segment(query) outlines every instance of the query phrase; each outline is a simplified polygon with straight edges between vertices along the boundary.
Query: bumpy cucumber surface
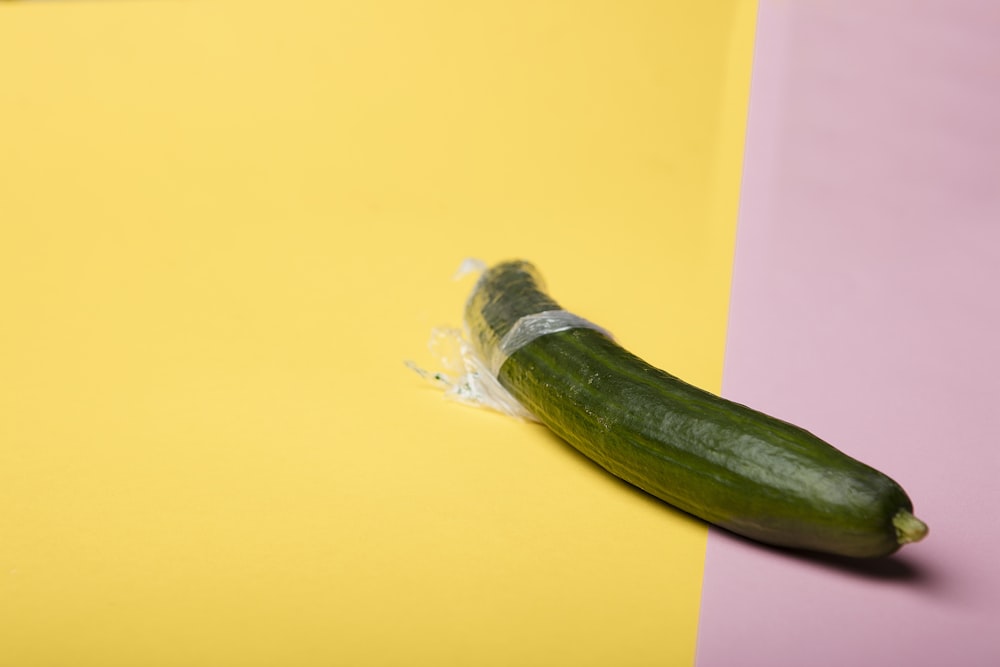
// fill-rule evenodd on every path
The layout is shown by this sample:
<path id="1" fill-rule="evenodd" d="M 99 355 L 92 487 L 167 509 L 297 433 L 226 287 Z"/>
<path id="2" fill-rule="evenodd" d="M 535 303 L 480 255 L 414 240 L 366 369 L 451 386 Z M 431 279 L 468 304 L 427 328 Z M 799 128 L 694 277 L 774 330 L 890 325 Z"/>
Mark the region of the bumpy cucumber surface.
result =
<path id="1" fill-rule="evenodd" d="M 912 502 L 899 484 L 880 472 L 852 458 L 806 430 L 704 391 L 648 364 L 596 330 L 575 328 L 541 336 L 510 353 L 497 372 L 498 381 L 525 407 L 545 425 L 607 471 L 674 506 L 718 526 L 764 543 L 854 557 L 877 557 L 891 554 L 903 544 L 923 538 L 928 528 L 912 514 Z M 521 317 L 561 309 L 545 291 L 537 270 L 528 262 L 514 261 L 497 265 L 484 271 L 467 304 L 465 318 L 474 345 L 482 358 L 491 358 L 503 338 Z"/>

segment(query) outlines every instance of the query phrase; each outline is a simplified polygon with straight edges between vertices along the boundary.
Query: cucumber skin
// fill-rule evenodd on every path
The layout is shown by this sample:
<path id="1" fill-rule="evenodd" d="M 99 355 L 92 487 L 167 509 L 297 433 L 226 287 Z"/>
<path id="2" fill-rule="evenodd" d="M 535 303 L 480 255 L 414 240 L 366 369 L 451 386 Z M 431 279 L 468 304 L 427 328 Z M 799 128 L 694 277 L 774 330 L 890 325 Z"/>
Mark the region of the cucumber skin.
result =
<path id="1" fill-rule="evenodd" d="M 886 556 L 900 547 L 892 518 L 901 510 L 912 511 L 912 503 L 902 488 L 886 475 L 854 459 L 801 428 L 697 388 L 641 360 L 599 332 L 588 329 L 573 329 L 541 336 L 513 353 L 500 367 L 498 380 L 513 396 L 551 430 L 609 472 L 676 507 L 720 527 L 764 543 L 859 558 Z M 529 263 L 517 261 L 498 265 L 484 272 L 466 307 L 466 321 L 479 353 L 487 356 L 521 316 L 560 308 L 545 292 L 538 273 Z"/>

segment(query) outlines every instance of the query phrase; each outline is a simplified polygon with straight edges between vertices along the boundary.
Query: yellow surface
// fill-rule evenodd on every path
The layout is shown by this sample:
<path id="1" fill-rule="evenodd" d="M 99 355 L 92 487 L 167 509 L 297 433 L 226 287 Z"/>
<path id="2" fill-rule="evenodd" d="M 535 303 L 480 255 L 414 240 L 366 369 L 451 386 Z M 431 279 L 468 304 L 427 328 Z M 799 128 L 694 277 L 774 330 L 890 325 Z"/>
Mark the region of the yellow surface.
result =
<path id="1" fill-rule="evenodd" d="M 406 357 L 430 364 L 424 345 L 432 325 L 458 324 L 469 283 L 449 281 L 462 257 L 533 259 L 565 306 L 610 328 L 632 350 L 710 389 L 719 386 L 755 5 L 749 2 L 185 2 L 20 2 L 0 5 L 0 642 L 3 666 L 504 665 L 686 665 L 692 662 L 706 529 L 597 471 L 541 428 L 450 403 L 402 365 Z"/>

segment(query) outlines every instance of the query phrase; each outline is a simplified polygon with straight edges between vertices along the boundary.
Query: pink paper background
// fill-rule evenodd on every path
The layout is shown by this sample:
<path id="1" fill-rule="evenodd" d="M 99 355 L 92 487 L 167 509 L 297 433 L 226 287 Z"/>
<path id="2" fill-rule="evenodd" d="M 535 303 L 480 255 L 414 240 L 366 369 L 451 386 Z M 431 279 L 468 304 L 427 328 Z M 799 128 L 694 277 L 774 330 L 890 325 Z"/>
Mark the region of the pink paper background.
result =
<path id="1" fill-rule="evenodd" d="M 762 0 L 760 6 L 724 385 L 724 394 L 802 425 L 897 479 L 913 497 L 916 513 L 932 527 L 928 539 L 883 562 L 863 564 L 797 556 L 752 545 L 716 530 L 710 534 L 696 659 L 699 667 L 922 665 L 1000 666 L 1000 273 L 1000 2 L 989 0 L 798 2 Z"/>

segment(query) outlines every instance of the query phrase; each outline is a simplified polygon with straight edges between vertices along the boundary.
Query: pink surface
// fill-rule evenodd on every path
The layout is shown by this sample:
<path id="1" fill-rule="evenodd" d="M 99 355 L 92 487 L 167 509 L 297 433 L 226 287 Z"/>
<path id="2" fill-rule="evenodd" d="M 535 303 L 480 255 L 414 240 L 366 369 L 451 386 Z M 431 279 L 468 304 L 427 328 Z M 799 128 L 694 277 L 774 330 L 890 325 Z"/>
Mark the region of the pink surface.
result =
<path id="1" fill-rule="evenodd" d="M 911 493 L 917 514 L 930 524 L 930 537 L 884 561 L 866 564 L 798 556 L 753 545 L 715 530 L 710 534 L 698 641 L 698 667 L 893 665 L 1000 666 L 1000 302 L 1000 3 L 990 0 L 796 2 L 761 1 L 724 387 L 727 396 L 800 424 L 897 479 Z"/>

